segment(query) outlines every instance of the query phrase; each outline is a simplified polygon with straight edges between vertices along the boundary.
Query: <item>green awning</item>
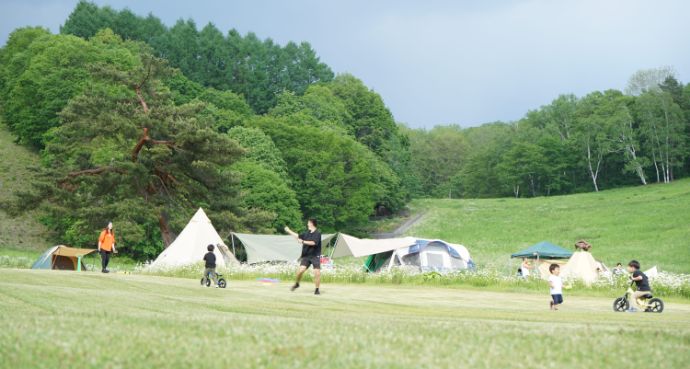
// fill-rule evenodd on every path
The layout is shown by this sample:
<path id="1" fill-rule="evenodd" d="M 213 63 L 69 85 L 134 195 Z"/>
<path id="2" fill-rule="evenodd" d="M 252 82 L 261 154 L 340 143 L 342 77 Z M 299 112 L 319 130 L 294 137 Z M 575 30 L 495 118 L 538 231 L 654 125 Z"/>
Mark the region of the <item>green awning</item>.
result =
<path id="1" fill-rule="evenodd" d="M 521 258 L 538 259 L 536 258 L 545 259 L 563 259 L 570 258 L 573 253 L 561 247 L 546 241 L 542 241 L 526 249 L 520 251 L 511 255 L 511 258 Z"/>

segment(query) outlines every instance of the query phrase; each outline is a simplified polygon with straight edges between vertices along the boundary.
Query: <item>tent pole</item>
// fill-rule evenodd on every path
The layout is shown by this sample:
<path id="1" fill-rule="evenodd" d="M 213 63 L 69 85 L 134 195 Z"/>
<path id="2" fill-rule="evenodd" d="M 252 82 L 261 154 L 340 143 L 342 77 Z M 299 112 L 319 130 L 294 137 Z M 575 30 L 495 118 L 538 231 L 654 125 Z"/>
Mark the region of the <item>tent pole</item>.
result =
<path id="1" fill-rule="evenodd" d="M 234 254 L 235 258 L 237 258 L 236 251 L 235 252 L 235 247 L 234 236 L 232 232 L 230 235 L 231 239 L 231 243 L 233 251 L 233 256 Z"/>
<path id="2" fill-rule="evenodd" d="M 333 257 L 333 256 L 338 239 L 340 236 L 339 232 L 335 237 L 332 238 L 332 240 L 335 240 L 330 254 L 329 257 L 331 260 Z"/>
<path id="3" fill-rule="evenodd" d="M 82 256 L 78 256 L 77 259 L 77 271 L 80 272 L 81 272 L 81 268 Z"/>

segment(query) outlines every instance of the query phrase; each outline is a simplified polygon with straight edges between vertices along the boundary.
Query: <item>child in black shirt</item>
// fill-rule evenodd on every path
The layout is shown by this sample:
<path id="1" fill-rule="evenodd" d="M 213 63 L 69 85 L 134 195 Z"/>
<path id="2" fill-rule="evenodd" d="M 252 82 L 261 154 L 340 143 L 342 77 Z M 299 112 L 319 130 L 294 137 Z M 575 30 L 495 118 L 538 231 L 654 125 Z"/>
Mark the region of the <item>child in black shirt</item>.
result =
<path id="1" fill-rule="evenodd" d="M 216 257 L 213 251 L 214 249 L 214 245 L 210 244 L 207 247 L 208 252 L 204 255 L 203 259 L 205 263 L 204 278 L 210 278 L 214 283 L 216 288 L 218 288 L 218 283 L 217 276 L 215 271 L 216 265 Z"/>

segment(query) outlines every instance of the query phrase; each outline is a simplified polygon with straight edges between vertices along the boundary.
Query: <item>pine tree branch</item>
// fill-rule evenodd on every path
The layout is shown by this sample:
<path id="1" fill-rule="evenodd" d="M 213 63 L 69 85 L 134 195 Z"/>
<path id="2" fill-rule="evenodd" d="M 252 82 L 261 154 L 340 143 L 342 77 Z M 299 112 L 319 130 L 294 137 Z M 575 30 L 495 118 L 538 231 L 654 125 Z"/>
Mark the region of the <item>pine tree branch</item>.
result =
<path id="1" fill-rule="evenodd" d="M 144 128 L 142 137 L 140 138 L 132 152 L 131 158 L 133 162 L 137 162 L 139 153 L 144 145 L 148 143 L 154 145 L 165 145 L 172 148 L 175 144 L 174 141 L 158 140 L 153 140 L 149 137 L 148 132 L 148 128 Z"/>

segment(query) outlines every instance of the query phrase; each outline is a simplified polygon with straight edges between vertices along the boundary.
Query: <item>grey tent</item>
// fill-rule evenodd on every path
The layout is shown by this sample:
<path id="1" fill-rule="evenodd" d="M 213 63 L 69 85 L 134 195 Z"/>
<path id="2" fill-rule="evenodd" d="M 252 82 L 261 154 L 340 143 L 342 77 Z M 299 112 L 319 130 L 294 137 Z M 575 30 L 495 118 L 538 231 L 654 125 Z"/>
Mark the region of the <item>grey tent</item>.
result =
<path id="1" fill-rule="evenodd" d="M 233 245 L 236 240 L 242 243 L 245 249 L 247 257 L 247 263 L 252 264 L 256 263 L 274 261 L 293 262 L 297 260 L 301 254 L 302 246 L 292 236 L 286 235 L 258 235 L 252 234 L 232 233 L 233 241 Z M 333 234 L 322 234 L 322 246 L 328 244 L 335 235 Z"/>

